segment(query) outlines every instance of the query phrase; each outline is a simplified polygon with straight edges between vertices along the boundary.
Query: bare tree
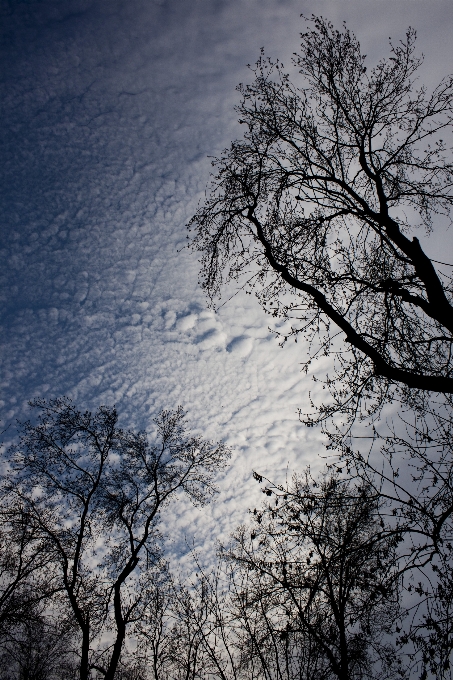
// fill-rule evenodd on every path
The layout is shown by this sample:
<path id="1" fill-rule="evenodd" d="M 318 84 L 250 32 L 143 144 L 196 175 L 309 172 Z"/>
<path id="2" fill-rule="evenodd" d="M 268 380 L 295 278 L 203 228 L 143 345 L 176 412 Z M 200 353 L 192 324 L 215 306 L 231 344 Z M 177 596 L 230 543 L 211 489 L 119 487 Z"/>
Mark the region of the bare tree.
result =
<path id="1" fill-rule="evenodd" d="M 79 412 L 69 399 L 37 400 L 30 405 L 39 411 L 37 423 L 24 423 L 21 444 L 11 452 L 14 472 L 10 490 L 23 505 L 35 531 L 46 545 L 59 575 L 60 584 L 81 635 L 79 679 L 88 680 L 92 668 L 108 680 L 114 679 L 128 631 L 134 631 L 152 603 L 155 582 L 163 570 L 159 544 L 158 524 L 161 512 L 178 492 L 183 492 L 196 504 L 205 504 L 215 492 L 213 477 L 229 458 L 229 450 L 221 443 L 216 444 L 191 435 L 186 429 L 183 410 L 163 411 L 156 420 L 158 439 L 154 445 L 149 444 L 146 434 L 121 430 L 117 425 L 117 414 L 114 408 L 100 407 L 95 414 Z"/>
<path id="2" fill-rule="evenodd" d="M 175 677 L 183 679 L 190 673 L 191 677 L 204 678 L 208 677 L 214 680 L 235 680 L 243 677 L 238 649 L 237 620 L 231 606 L 230 587 L 220 564 L 207 574 L 197 562 L 198 572 L 194 581 L 187 587 L 181 587 L 176 591 L 175 612 L 178 622 L 174 629 L 176 634 L 174 650 L 180 650 L 182 641 L 185 652 L 176 663 L 179 672 Z"/>
<path id="3" fill-rule="evenodd" d="M 200 679 L 209 677 L 213 679 L 223 677 L 216 672 L 223 667 L 225 660 L 220 653 L 213 655 L 210 645 L 210 637 L 214 626 L 212 621 L 211 600 L 204 579 L 200 580 L 191 591 L 182 586 L 177 587 L 173 594 L 173 624 L 169 634 L 169 655 L 171 672 L 169 676 L 176 680 L 183 680 L 187 678 Z"/>
<path id="4" fill-rule="evenodd" d="M 346 465 L 356 465 L 350 456 L 315 480 L 308 471 L 302 476 L 295 476 L 289 488 L 277 487 L 255 473 L 256 480 L 268 482 L 263 489 L 269 501 L 253 511 L 253 525 L 239 528 L 228 548 L 222 548 L 216 572 L 206 573 L 197 563 L 197 579 L 188 586 L 169 589 L 165 623 L 148 643 L 153 651 L 160 649 L 160 666 L 152 678 L 211 678 L 215 680 L 312 680 L 334 678 L 432 678 L 438 680 L 451 680 L 453 584 L 451 525 L 445 516 L 435 539 L 433 516 L 433 494 L 428 493 L 426 478 L 417 495 L 417 483 L 410 492 L 394 482 L 394 486 L 369 465 L 346 475 Z"/>
<path id="5" fill-rule="evenodd" d="M 195 557 L 197 573 L 184 583 L 168 578 L 156 589 L 152 607 L 147 618 L 142 621 L 141 642 L 138 652 L 147 663 L 149 675 L 154 680 L 176 680 L 193 679 L 232 680 L 240 677 L 238 673 L 239 667 L 231 610 L 228 583 L 218 564 L 216 569 L 205 573 Z"/>
<path id="6" fill-rule="evenodd" d="M 368 476 L 356 474 L 355 480 L 346 474 L 342 460 L 343 470 L 333 468 L 315 480 L 309 473 L 294 477 L 289 488 L 274 485 L 255 473 L 258 482 L 267 482 L 263 489 L 268 500 L 260 510 L 254 509 L 252 526 L 238 528 L 229 547 L 221 549 L 217 571 L 205 572 L 197 561 L 197 574 L 185 587 L 167 580 L 155 592 L 154 609 L 143 625 L 141 652 L 153 679 L 272 680 L 384 679 L 418 677 L 451 680 L 453 576 L 451 562 L 452 544 L 444 526 L 439 534 L 437 551 L 429 534 L 428 519 L 421 514 L 421 497 L 398 499 L 385 491 L 382 475 L 371 476 L 371 467 L 365 467 Z"/>
<path id="7" fill-rule="evenodd" d="M 453 628 L 452 623 L 453 601 L 453 465 L 452 456 L 453 434 L 453 418 L 446 408 L 433 408 L 423 412 L 399 414 L 396 425 L 381 434 L 376 427 L 371 428 L 366 439 L 371 444 L 366 452 L 353 440 L 345 441 L 341 434 L 336 437 L 331 436 L 332 445 L 340 455 L 336 466 L 368 486 L 388 504 L 392 524 L 397 527 L 404 539 L 398 550 L 399 569 L 407 575 L 404 581 L 405 601 L 411 602 L 412 614 L 400 628 L 399 642 L 413 645 L 425 673 L 430 672 L 434 678 L 451 678 L 451 662 L 453 647 Z"/>
<path id="8" fill-rule="evenodd" d="M 392 637 L 402 611 L 399 599 L 400 583 L 396 550 L 402 536 L 396 531 L 386 528 L 382 498 L 366 485 L 356 485 L 334 473 L 315 481 L 308 472 L 301 477 L 295 476 L 288 490 L 268 484 L 263 491 L 275 501 L 253 511 L 254 519 L 252 526 L 239 529 L 226 555 L 232 564 L 232 577 L 236 584 L 236 606 L 238 618 L 243 622 L 244 658 L 250 666 L 259 666 L 257 677 L 311 680 L 333 678 L 344 680 L 374 678 L 404 677 L 404 670 Z"/>
<path id="9" fill-rule="evenodd" d="M 304 370 L 319 356 L 333 355 L 335 367 L 325 381 L 329 396 L 315 411 L 301 418 L 308 425 L 324 422 L 329 448 L 340 451 L 341 466 L 390 505 L 393 525 L 404 539 L 398 549 L 398 569 L 406 573 L 406 596 L 418 594 L 411 624 L 402 629 L 399 640 L 421 650 L 423 672 L 449 673 L 452 644 L 450 587 L 453 503 L 451 453 L 453 444 L 452 395 L 453 292 L 451 263 L 434 261 L 420 241 L 450 215 L 453 198 L 453 167 L 449 140 L 453 119 L 453 78 L 448 76 L 430 93 L 415 83 L 422 60 L 415 55 L 415 30 L 409 29 L 404 40 L 391 46 L 390 56 L 368 71 L 357 38 L 345 27 L 339 31 L 322 18 L 313 17 L 294 62 L 301 80 L 293 85 L 282 64 L 260 56 L 251 85 L 238 86 L 243 98 L 238 110 L 246 134 L 214 161 L 216 172 L 206 200 L 188 226 L 196 232 L 192 244 L 202 253 L 202 283 L 211 296 L 217 295 L 224 281 L 232 279 L 254 291 L 266 311 L 293 323 L 283 339 L 304 337 L 309 348 Z M 400 417 L 382 407 L 398 399 Z M 367 427 L 352 430 L 358 420 Z"/>
<path id="10" fill-rule="evenodd" d="M 308 364 L 318 356 L 333 353 L 336 358 L 337 382 L 330 376 L 328 383 L 334 397 L 334 410 L 353 402 L 352 409 L 373 390 L 386 398 L 388 385 L 453 394 L 452 356 L 453 310 L 450 265 L 430 259 L 415 232 L 422 225 L 428 233 L 434 228 L 433 218 L 449 214 L 453 199 L 453 169 L 445 136 L 450 133 L 453 116 L 453 77 L 444 78 L 430 95 L 424 87 L 415 88 L 416 73 L 422 60 L 414 55 L 415 30 L 409 28 L 404 41 L 392 46 L 390 56 L 368 71 L 357 39 L 346 27 L 340 32 L 324 19 L 313 17 L 313 26 L 302 35 L 302 47 L 293 60 L 301 75 L 300 85 L 293 85 L 280 63 L 261 57 L 254 70 L 255 82 L 238 88 L 244 98 L 237 109 L 246 134 L 212 164 L 217 168 L 207 199 L 188 225 L 195 230 L 194 246 L 202 253 L 202 284 L 211 296 L 217 293 L 224 279 L 237 279 L 254 291 L 267 312 L 294 321 L 290 335 L 301 335 L 311 343 Z M 341 348 L 336 336 L 343 337 L 348 346 Z"/>
<path id="11" fill-rule="evenodd" d="M 174 597 L 174 592 L 171 575 L 167 572 L 162 574 L 162 578 L 154 581 L 154 591 L 145 615 L 139 623 L 137 632 L 140 640 L 139 648 L 135 652 L 135 657 L 140 658 L 147 669 L 149 677 L 153 680 L 163 680 L 171 676 L 171 644 L 172 640 L 171 631 L 174 621 L 173 609 Z"/>
<path id="12" fill-rule="evenodd" d="M 0 491 L 0 635 L 0 644 L 7 640 L 18 627 L 26 623 L 32 624 L 38 621 L 49 600 L 59 589 L 53 568 L 52 556 L 32 522 L 22 503 L 15 502 L 3 485 Z"/>
<path id="13" fill-rule="evenodd" d="M 2 667 L 1 676 L 3 680 L 76 680 L 78 675 L 77 658 L 74 652 L 74 626 L 69 622 L 62 619 L 55 621 L 51 617 L 37 616 L 34 620 L 26 619 L 16 625 L 10 634 L 0 653 L 0 660 Z"/>

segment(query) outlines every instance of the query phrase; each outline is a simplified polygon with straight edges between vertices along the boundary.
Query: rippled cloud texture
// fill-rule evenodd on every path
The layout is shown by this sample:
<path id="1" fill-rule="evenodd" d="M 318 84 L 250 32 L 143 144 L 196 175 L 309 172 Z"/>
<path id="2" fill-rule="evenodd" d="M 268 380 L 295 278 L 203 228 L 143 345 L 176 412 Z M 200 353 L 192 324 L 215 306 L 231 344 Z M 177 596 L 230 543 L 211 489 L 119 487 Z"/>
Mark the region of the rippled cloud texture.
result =
<path id="1" fill-rule="evenodd" d="M 288 66 L 304 26 L 299 14 L 321 13 L 339 26 L 344 19 L 357 34 L 372 62 L 388 52 L 388 37 L 401 38 L 409 24 L 418 29 L 420 49 L 427 54 L 422 76 L 432 85 L 453 68 L 451 0 L 344 0 L 309 2 L 286 0 L 97 0 L 33 1 L 1 4 L 2 121 L 1 134 L 1 418 L 3 425 L 25 417 L 29 398 L 70 395 L 82 409 L 116 403 L 124 427 L 151 429 L 152 419 L 162 407 L 185 406 L 191 426 L 209 438 L 223 439 L 235 447 L 232 466 L 220 480 L 221 494 L 217 502 L 201 512 L 179 503 L 167 517 L 167 532 L 181 551 L 184 537 L 199 546 L 212 547 L 215 538 L 224 538 L 259 499 L 251 475 L 252 468 L 277 478 L 308 463 L 316 464 L 323 445 L 319 434 L 300 424 L 296 408 L 305 406 L 313 383 L 299 372 L 306 353 L 300 344 L 281 348 L 268 330 L 269 321 L 254 299 L 239 293 L 215 312 L 210 310 L 197 282 L 198 265 L 195 256 L 185 249 L 187 223 L 203 194 L 210 170 L 209 160 L 241 132 L 235 121 L 236 85 L 251 78 L 246 65 L 256 60 L 261 46 Z M 235 293 L 234 289 L 225 292 L 225 301 Z"/>

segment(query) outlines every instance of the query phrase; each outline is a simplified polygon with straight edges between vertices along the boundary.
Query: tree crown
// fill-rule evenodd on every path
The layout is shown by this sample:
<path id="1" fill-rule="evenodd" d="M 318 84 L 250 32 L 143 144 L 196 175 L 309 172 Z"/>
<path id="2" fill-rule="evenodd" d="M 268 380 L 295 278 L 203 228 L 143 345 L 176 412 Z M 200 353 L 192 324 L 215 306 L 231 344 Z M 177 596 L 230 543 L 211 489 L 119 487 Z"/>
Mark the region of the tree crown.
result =
<path id="1" fill-rule="evenodd" d="M 417 236 L 409 234 L 419 225 L 431 230 L 438 215 L 448 215 L 453 201 L 453 167 L 445 136 L 450 134 L 453 117 L 453 78 L 445 78 L 429 95 L 425 87 L 415 88 L 415 77 L 422 60 L 414 55 L 415 30 L 409 29 L 404 40 L 391 47 L 391 55 L 368 71 L 357 39 L 346 27 L 340 32 L 324 19 L 313 17 L 313 27 L 302 35 L 302 46 L 294 61 L 302 77 L 302 86 L 293 85 L 281 64 L 261 56 L 257 63 L 252 84 L 238 86 L 243 98 L 237 110 L 246 129 L 243 140 L 236 141 L 213 163 L 216 169 L 207 199 L 188 225 L 196 231 L 193 244 L 202 254 L 201 283 L 211 296 L 216 295 L 224 281 L 232 278 L 253 289 L 264 308 L 272 314 L 294 320 L 290 335 L 304 334 L 309 343 L 310 359 L 333 352 L 337 359 L 337 376 L 346 379 L 347 389 L 357 393 L 358 387 L 395 384 L 412 389 L 453 393 L 452 359 L 453 319 L 451 270 L 444 272 L 424 251 Z M 346 351 L 338 349 L 337 332 L 348 342 Z M 337 393 L 339 402 L 346 395 Z"/>

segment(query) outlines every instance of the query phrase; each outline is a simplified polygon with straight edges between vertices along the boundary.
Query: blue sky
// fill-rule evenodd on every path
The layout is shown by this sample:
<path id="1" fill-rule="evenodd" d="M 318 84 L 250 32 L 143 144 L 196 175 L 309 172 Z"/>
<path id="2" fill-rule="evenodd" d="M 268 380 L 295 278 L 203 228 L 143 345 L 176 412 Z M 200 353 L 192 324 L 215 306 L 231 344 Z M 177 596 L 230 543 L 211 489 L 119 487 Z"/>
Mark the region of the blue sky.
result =
<path id="1" fill-rule="evenodd" d="M 1 262 L 1 419 L 4 425 L 26 417 L 26 402 L 36 396 L 70 396 L 83 408 L 116 403 L 123 426 L 150 429 L 153 416 L 163 407 L 185 406 L 191 426 L 208 437 L 227 440 L 235 449 L 231 468 L 220 480 L 220 500 L 201 512 L 179 502 L 167 516 L 167 532 L 181 545 L 182 536 L 199 546 L 212 547 L 215 538 L 224 538 L 258 500 L 258 485 L 251 480 L 252 468 L 278 479 L 287 471 L 317 464 L 317 455 L 323 452 L 321 435 L 299 423 L 296 408 L 305 406 L 313 383 L 299 372 L 306 351 L 300 343 L 282 348 L 268 330 L 269 321 L 253 298 L 228 289 L 217 312 L 210 310 L 197 282 L 198 260 L 184 247 L 187 223 L 202 196 L 211 170 L 208 156 L 217 154 L 240 132 L 233 107 L 239 98 L 234 86 L 250 78 L 246 64 L 256 61 L 261 47 L 288 66 L 304 26 L 299 14 L 321 13 L 339 26 L 343 20 L 356 32 L 371 63 L 388 52 L 388 37 L 399 39 L 410 24 L 418 30 L 419 48 L 427 56 L 420 74 L 429 87 L 453 70 L 452 0 L 223 0 L 86 0 L 3 2 L 0 6 L 1 44 Z M 446 250 L 442 237 L 433 236 L 427 251 L 434 255 Z M 319 365 L 318 372 L 325 373 L 330 367 Z"/>

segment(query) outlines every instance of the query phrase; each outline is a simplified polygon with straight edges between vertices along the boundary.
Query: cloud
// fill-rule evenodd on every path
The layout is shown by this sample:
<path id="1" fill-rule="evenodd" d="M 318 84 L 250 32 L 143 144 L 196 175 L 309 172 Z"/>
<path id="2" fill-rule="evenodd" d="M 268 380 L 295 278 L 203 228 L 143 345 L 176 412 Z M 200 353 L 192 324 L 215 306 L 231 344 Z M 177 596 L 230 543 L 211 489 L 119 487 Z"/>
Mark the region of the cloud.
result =
<path id="1" fill-rule="evenodd" d="M 401 37 L 408 22 L 419 29 L 420 47 L 427 55 L 425 73 L 429 81 L 437 80 L 444 71 L 453 70 L 446 16 L 451 0 L 427 3 L 375 1 L 215 0 L 149 2 L 145 0 L 70 0 L 11 3 L 11 13 L 2 17 L 3 101 L 1 182 L 2 194 L 0 266 L 2 422 L 27 417 L 26 403 L 31 397 L 69 395 L 83 408 L 116 403 L 124 427 L 149 428 L 159 409 L 183 404 L 194 429 L 213 439 L 222 438 L 236 448 L 231 468 L 221 477 L 219 500 L 207 509 L 193 511 L 182 500 L 172 506 L 164 519 L 177 556 L 186 550 L 183 536 L 212 551 L 216 537 L 225 537 L 261 497 L 251 469 L 283 481 L 288 471 L 318 462 L 317 455 L 324 450 L 321 433 L 300 424 L 297 411 L 318 388 L 299 370 L 307 350 L 300 344 L 281 347 L 268 331 L 270 321 L 253 297 L 239 293 L 214 313 L 199 287 L 197 258 L 185 249 L 186 223 L 202 198 L 210 169 L 209 155 L 215 155 L 242 131 L 236 123 L 237 83 L 251 78 L 245 64 L 254 62 L 263 44 L 272 56 L 280 56 L 288 68 L 302 28 L 298 13 L 320 12 L 338 24 L 347 18 L 373 60 L 387 50 L 388 36 Z"/>
<path id="2" fill-rule="evenodd" d="M 198 315 L 190 313 L 178 319 L 176 325 L 177 329 L 181 332 L 186 332 L 192 329 L 196 324 L 198 319 Z"/>
<path id="3" fill-rule="evenodd" d="M 245 335 L 234 337 L 228 345 L 227 350 L 236 354 L 240 357 L 245 357 L 249 355 L 253 348 L 254 341 L 252 337 Z"/>

